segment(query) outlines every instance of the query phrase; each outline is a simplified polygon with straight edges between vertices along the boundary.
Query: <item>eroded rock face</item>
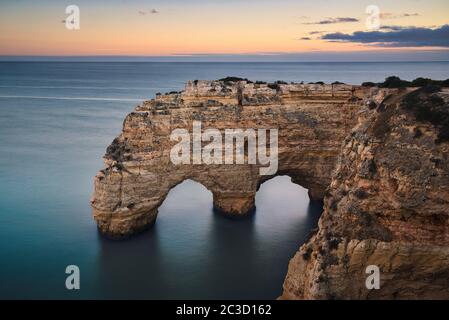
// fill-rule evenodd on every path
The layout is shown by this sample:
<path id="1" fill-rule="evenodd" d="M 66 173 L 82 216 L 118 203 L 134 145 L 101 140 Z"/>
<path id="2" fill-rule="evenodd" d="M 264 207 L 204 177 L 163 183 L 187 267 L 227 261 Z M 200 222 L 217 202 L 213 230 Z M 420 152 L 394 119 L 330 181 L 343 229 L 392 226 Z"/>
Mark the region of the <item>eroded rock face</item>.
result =
<path id="1" fill-rule="evenodd" d="M 95 176 L 95 190 L 91 201 L 94 217 L 102 233 L 115 237 L 128 236 L 149 226 L 156 218 L 158 208 L 172 188 L 186 179 L 192 179 L 202 184 L 213 193 L 214 206 L 227 214 L 245 214 L 254 209 L 255 194 L 261 183 L 274 176 L 260 176 L 259 165 L 212 165 L 192 164 L 174 165 L 170 160 L 170 151 L 176 142 L 170 140 L 170 133 L 177 128 L 192 130 L 192 121 L 201 121 L 202 129 L 215 128 L 223 131 L 228 128 L 279 129 L 279 167 L 276 175 L 289 175 L 293 181 L 307 188 L 312 199 L 323 199 L 325 190 L 331 181 L 331 176 L 342 142 L 356 122 L 358 111 L 367 100 L 380 100 L 386 93 L 375 88 L 365 88 L 341 84 L 331 85 L 305 84 L 257 84 L 244 81 L 231 82 L 217 81 L 188 81 L 184 92 L 156 96 L 154 100 L 144 102 L 125 118 L 122 132 L 108 148 L 104 157 L 105 167 Z"/>
<path id="2" fill-rule="evenodd" d="M 319 222 L 319 228 L 301 248 L 290 262 L 282 299 L 397 299 L 423 298 L 449 299 L 449 142 L 441 140 L 443 129 L 424 121 L 417 121 L 417 117 L 424 117 L 406 106 L 410 99 L 409 89 L 395 92 L 381 104 L 371 103 L 361 110 L 359 122 L 345 141 L 330 185 L 325 198 L 324 212 Z M 418 105 L 441 103 L 440 109 L 448 112 L 449 91 L 437 93 L 428 93 L 413 102 Z M 369 265 L 377 265 L 380 270 L 380 290 L 368 290 L 364 284 L 368 275 L 364 272 Z"/>

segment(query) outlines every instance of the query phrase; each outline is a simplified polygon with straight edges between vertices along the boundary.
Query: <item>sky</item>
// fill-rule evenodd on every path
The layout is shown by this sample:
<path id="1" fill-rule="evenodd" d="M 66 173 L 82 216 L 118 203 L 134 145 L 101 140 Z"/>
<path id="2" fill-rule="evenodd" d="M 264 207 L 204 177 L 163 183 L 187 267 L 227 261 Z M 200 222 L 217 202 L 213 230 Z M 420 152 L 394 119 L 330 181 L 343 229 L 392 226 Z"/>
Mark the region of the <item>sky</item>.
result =
<path id="1" fill-rule="evenodd" d="M 163 59 L 274 60 L 337 60 L 341 59 L 360 60 L 449 60 L 449 0 L 342 0 L 338 1 L 324 0 L 301 1 L 283 0 L 123 0 L 46 0 L 34 1 L 18 0 L 8 1 L 0 0 L 0 56 L 147 56 Z M 68 5 L 77 5 L 80 11 L 78 30 L 70 30 L 65 26 L 69 16 L 65 11 Z M 366 12 L 368 5 L 375 5 L 379 10 L 379 26 L 373 30 L 373 24 L 367 25 L 370 15 Z"/>

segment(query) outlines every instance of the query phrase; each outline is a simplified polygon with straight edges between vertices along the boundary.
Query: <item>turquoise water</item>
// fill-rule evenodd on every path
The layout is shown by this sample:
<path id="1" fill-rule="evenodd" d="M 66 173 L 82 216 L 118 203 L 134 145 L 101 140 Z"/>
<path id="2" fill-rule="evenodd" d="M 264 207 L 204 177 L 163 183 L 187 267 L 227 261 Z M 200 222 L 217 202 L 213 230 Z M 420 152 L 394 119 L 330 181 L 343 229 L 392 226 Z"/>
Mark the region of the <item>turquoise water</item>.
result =
<path id="1" fill-rule="evenodd" d="M 263 184 L 257 195 L 255 216 L 241 221 L 229 220 L 212 211 L 212 195 L 202 185 L 187 181 L 173 189 L 162 206 L 156 225 L 147 232 L 124 242 L 108 241 L 98 234 L 89 207 L 93 177 L 102 166 L 102 157 L 107 146 L 120 131 L 123 119 L 141 100 L 151 98 L 157 92 L 180 90 L 187 79 L 214 79 L 232 75 L 258 80 L 315 81 L 358 83 L 365 81 L 380 81 L 392 73 L 408 80 L 421 76 L 443 79 L 449 78 L 449 63 L 184 63 L 16 63 L 0 63 L 0 298 L 225 298 L 275 298 L 281 293 L 288 262 L 311 229 L 315 227 L 321 211 L 320 204 L 309 204 L 306 190 L 291 183 L 288 177 L 278 177 Z M 81 272 L 81 289 L 76 291 L 65 290 L 65 267 L 71 264 L 79 265 Z"/>

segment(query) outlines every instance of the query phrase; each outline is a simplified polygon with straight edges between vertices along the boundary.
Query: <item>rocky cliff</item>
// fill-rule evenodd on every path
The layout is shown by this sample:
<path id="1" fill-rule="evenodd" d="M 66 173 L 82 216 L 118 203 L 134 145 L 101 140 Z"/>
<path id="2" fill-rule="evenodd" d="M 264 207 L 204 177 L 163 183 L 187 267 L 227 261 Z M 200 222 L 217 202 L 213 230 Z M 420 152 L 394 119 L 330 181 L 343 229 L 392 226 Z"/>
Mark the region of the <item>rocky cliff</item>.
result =
<path id="1" fill-rule="evenodd" d="M 360 110 L 358 123 L 345 140 L 329 187 L 325 197 L 324 212 L 319 222 L 319 227 L 290 261 L 288 273 L 284 283 L 283 299 L 366 299 L 449 298 L 449 145 L 448 141 L 449 109 L 449 91 L 424 88 L 413 92 L 406 89 L 395 91 L 381 103 L 371 101 Z M 380 273 L 380 289 L 368 290 L 365 285 L 366 269 L 370 265 L 378 266 Z"/>
<path id="2" fill-rule="evenodd" d="M 202 184 L 213 193 L 214 207 L 228 214 L 245 214 L 253 210 L 256 191 L 262 182 L 276 175 L 288 175 L 295 182 L 307 188 L 312 199 L 323 199 L 325 190 L 331 181 L 331 175 L 342 141 L 356 122 L 356 114 L 368 97 L 378 93 L 376 89 L 359 87 L 342 84 L 327 85 L 317 84 L 271 84 L 224 80 L 220 81 L 192 81 L 187 83 L 184 91 L 157 95 L 155 99 L 145 102 L 128 115 L 124 121 L 122 132 L 108 148 L 104 157 L 105 167 L 95 178 L 95 190 L 91 201 L 94 216 L 102 233 L 115 237 L 128 236 L 149 226 L 156 218 L 158 208 L 172 188 L 186 179 L 192 179 Z M 170 140 L 170 133 L 179 128 L 191 130 L 193 121 L 201 121 L 203 131 L 211 127 L 223 131 L 229 128 L 253 129 L 268 128 L 278 128 L 278 171 L 272 176 L 262 176 L 259 172 L 260 165 L 242 164 L 231 165 L 173 164 L 170 160 L 170 151 L 176 142 Z"/>
<path id="3" fill-rule="evenodd" d="M 311 199 L 324 199 L 324 211 L 318 227 L 290 262 L 281 299 L 449 298 L 449 142 L 449 93 L 447 89 L 440 91 L 434 88 L 412 89 L 392 89 L 344 85 L 261 83 L 227 79 L 220 81 L 190 81 L 184 91 L 157 95 L 155 99 L 143 103 L 125 118 L 122 132 L 107 149 L 104 168 L 95 176 L 95 188 L 91 203 L 94 217 L 101 232 L 112 237 L 129 236 L 150 226 L 157 218 L 157 210 L 172 187 L 189 178 L 201 183 L 213 193 L 214 206 L 225 213 L 235 215 L 247 214 L 254 209 L 255 194 L 261 183 L 277 175 L 289 175 L 294 182 L 307 188 Z M 251 129 L 275 128 L 279 130 L 279 165 L 276 174 L 265 176 L 260 174 L 260 164 L 173 164 L 170 160 L 170 151 L 176 142 L 170 140 L 170 133 L 181 128 L 191 131 L 194 121 L 201 121 L 203 131 L 213 128 L 223 131 L 230 128 Z M 377 266 L 380 272 L 380 288 L 368 290 L 365 285 L 367 266 Z"/>

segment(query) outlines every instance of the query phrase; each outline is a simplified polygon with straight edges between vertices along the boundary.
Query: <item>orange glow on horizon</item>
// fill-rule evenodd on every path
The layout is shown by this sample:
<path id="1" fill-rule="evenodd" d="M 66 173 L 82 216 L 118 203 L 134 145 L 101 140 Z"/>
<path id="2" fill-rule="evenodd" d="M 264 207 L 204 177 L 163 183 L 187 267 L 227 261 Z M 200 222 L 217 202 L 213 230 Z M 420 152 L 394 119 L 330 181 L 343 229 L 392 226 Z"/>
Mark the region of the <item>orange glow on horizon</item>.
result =
<path id="1" fill-rule="evenodd" d="M 127 55 L 160 56 L 190 54 L 240 54 L 318 52 L 329 51 L 336 52 L 386 50 L 386 49 L 352 43 L 341 43 L 329 42 L 319 39 L 319 33 L 310 36 L 310 32 L 338 32 L 351 33 L 365 28 L 365 17 L 364 6 L 360 5 L 356 6 L 349 1 L 340 8 L 330 8 L 324 3 L 320 8 L 317 0 L 317 9 L 313 11 L 313 3 L 307 9 L 295 2 L 288 2 L 284 6 L 280 5 L 251 2 L 233 5 L 240 8 L 236 11 L 232 6 L 220 7 L 210 5 L 173 7 L 165 6 L 155 14 L 140 15 L 136 7 L 107 7 L 93 6 L 85 8 L 81 5 L 81 29 L 74 31 L 67 30 L 62 22 L 65 17 L 64 6 L 53 5 L 47 8 L 33 11 L 23 7 L 11 6 L 0 12 L 0 55 Z M 383 24 L 409 24 L 425 26 L 446 24 L 446 11 L 430 9 L 416 17 L 384 21 Z M 361 20 L 355 23 L 348 23 L 321 25 L 304 24 L 304 21 L 318 21 L 329 16 L 354 16 Z M 300 18 L 303 12 L 308 12 L 311 16 L 306 20 Z M 448 4 L 441 2 L 444 10 L 449 8 Z M 309 36 L 312 40 L 300 40 Z M 416 50 L 415 47 L 402 50 Z M 421 12 L 427 9 L 418 8 Z"/>

